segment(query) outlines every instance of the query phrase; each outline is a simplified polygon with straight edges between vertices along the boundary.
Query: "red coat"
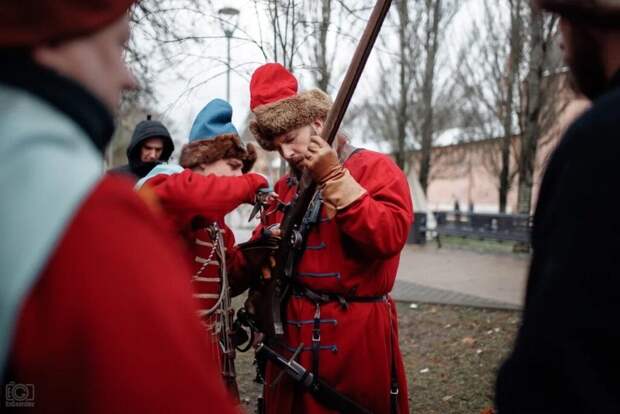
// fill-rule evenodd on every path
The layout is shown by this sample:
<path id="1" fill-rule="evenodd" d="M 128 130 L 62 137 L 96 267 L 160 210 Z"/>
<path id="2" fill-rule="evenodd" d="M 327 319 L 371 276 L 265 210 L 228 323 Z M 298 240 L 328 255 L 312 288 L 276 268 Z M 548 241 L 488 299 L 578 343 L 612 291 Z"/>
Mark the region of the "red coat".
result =
<path id="1" fill-rule="evenodd" d="M 72 219 L 40 277 L 25 301 L 17 324 L 10 360 L 10 379 L 35 386 L 35 412 L 130 413 L 202 413 L 206 410 L 225 413 L 236 412 L 227 397 L 217 369 L 208 363 L 209 345 L 195 315 L 196 309 L 187 280 L 190 270 L 182 256 L 182 247 L 175 237 L 160 228 L 154 215 L 137 196 L 125 178 L 107 176 L 96 186 Z"/>
<path id="2" fill-rule="evenodd" d="M 227 271 L 229 282 L 235 287 L 241 285 L 238 281 L 243 275 L 242 269 L 246 266 L 243 254 L 236 248 L 234 234 L 224 223 L 224 216 L 242 204 L 252 202 L 258 189 L 267 186 L 267 182 L 261 175 L 249 174 L 237 177 L 224 177 L 212 175 L 204 176 L 187 169 L 180 173 L 170 175 L 160 174 L 150 179 L 145 183 L 155 191 L 158 200 L 175 231 L 181 234 L 186 243 L 192 268 L 194 290 L 200 304 L 200 309 L 203 314 L 214 306 L 221 290 L 220 262 L 215 254 L 205 267 L 203 266 L 213 251 L 213 240 L 210 233 L 205 227 L 209 224 L 216 222 L 221 230 L 226 250 Z M 215 315 L 205 316 L 201 317 L 207 326 L 212 326 L 216 321 Z M 205 218 L 196 228 L 192 228 L 192 223 L 199 216 Z M 219 363 L 220 353 L 215 352 L 215 359 Z M 217 345 L 217 336 L 209 338 Z M 233 288 L 231 292 L 233 295 L 241 292 Z"/>
<path id="3" fill-rule="evenodd" d="M 324 207 L 321 212 L 321 222 L 309 233 L 306 250 L 298 266 L 298 281 L 317 292 L 339 294 L 343 296 L 375 296 L 387 295 L 394 285 L 401 250 L 406 242 L 413 216 L 410 192 L 405 175 L 387 156 L 364 149 L 353 154 L 344 165 L 368 193 L 331 219 L 327 218 Z M 399 406 L 402 413 L 408 413 L 408 402 L 406 378 L 398 343 L 396 308 L 392 299 L 380 302 L 350 303 L 346 310 L 337 301 L 320 305 L 320 359 L 319 376 L 332 386 L 375 413 L 389 413 L 391 368 L 394 359 L 400 391 Z M 312 333 L 316 305 L 305 297 L 292 295 L 286 309 L 285 343 L 287 355 L 303 341 L 304 349 L 298 361 L 309 370 L 313 368 Z M 314 400 L 311 395 L 299 391 L 286 375 L 274 388 L 266 384 L 264 389 L 267 413 L 332 413 Z M 276 191 L 284 202 L 290 201 L 297 189 L 288 185 L 285 177 L 276 184 Z M 267 369 L 267 383 L 271 382 L 280 371 L 269 363 Z M 283 214 L 270 215 L 270 224 L 280 222 Z"/>

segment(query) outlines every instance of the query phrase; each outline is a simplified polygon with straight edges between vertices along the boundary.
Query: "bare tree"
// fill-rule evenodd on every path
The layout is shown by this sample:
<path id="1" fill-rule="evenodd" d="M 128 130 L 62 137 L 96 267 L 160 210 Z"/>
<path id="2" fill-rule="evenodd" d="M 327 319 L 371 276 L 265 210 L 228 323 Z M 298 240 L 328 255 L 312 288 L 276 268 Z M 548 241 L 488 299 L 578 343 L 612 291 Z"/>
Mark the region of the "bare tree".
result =
<path id="1" fill-rule="evenodd" d="M 204 1 L 196 0 L 142 0 L 133 7 L 130 14 L 130 21 L 132 28 L 132 35 L 127 48 L 127 61 L 131 65 L 140 85 L 139 92 L 128 95 L 130 99 L 139 99 L 148 101 L 153 98 L 153 90 L 154 79 L 164 71 L 176 70 L 184 56 L 182 52 L 186 43 L 203 44 L 206 40 L 220 38 L 216 36 L 198 36 L 191 30 L 195 22 L 203 21 L 211 16 L 212 5 L 211 0 Z"/>
<path id="2" fill-rule="evenodd" d="M 311 9 L 309 15 L 316 15 L 318 18 L 316 22 L 310 22 L 311 25 L 315 26 L 315 31 L 316 35 L 312 37 L 311 60 L 315 65 L 313 73 L 317 87 L 323 91 L 327 91 L 330 84 L 334 62 L 336 47 L 330 54 L 327 43 L 329 32 L 333 17 L 333 0 L 321 0 L 314 2 L 310 2 Z"/>
<path id="3" fill-rule="evenodd" d="M 460 6 L 460 0 L 423 0 L 423 15 L 424 29 L 418 40 L 423 45 L 422 52 L 424 63 L 424 68 L 421 81 L 418 86 L 422 96 L 418 106 L 421 110 L 421 155 L 419 173 L 419 178 L 422 189 L 426 193 L 430 181 L 433 140 L 436 131 L 441 130 L 436 121 L 437 97 L 451 87 L 440 88 L 437 82 L 437 63 L 439 59 L 440 46 L 445 37 L 446 30 Z"/>
<path id="4" fill-rule="evenodd" d="M 159 112 L 155 107 L 155 79 L 164 72 L 175 72 L 185 57 L 182 52 L 187 43 L 201 44 L 212 37 L 200 37 L 193 34 L 188 28 L 196 19 L 205 19 L 209 14 L 210 0 L 205 2 L 197 0 L 141 0 L 130 10 L 131 37 L 126 49 L 126 60 L 138 82 L 139 89 L 124 94 L 117 117 L 117 130 L 106 152 L 106 163 L 109 168 L 126 162 L 125 153 L 133 129 L 138 122 L 146 118 L 146 114 L 152 114 L 161 119 Z"/>
<path id="5" fill-rule="evenodd" d="M 501 148 L 501 169 L 499 177 L 499 210 L 502 214 L 506 212 L 508 193 L 510 189 L 511 178 L 510 161 L 512 139 L 514 135 L 513 131 L 514 109 L 514 91 L 519 83 L 519 70 L 522 59 L 523 40 L 522 39 L 523 24 L 522 13 L 522 0 L 509 0 L 510 12 L 509 49 L 508 68 L 505 79 L 505 97 L 502 109 L 502 122 L 504 135 L 502 139 Z"/>
<path id="6" fill-rule="evenodd" d="M 511 161 L 514 157 L 512 149 L 515 133 L 518 127 L 519 96 L 518 89 L 522 79 L 521 70 L 523 55 L 523 0 L 503 0 L 500 8 L 495 1 L 484 0 L 481 22 L 473 22 L 467 42 L 463 46 L 459 54 L 457 74 L 465 102 L 464 109 L 468 123 L 480 132 L 475 135 L 487 138 L 499 138 L 495 145 L 497 150 L 491 151 L 484 157 L 485 165 L 492 175 L 498 177 L 499 212 L 506 212 L 508 194 L 516 171 L 511 171 Z M 508 14 L 508 24 L 506 24 L 506 14 Z"/>
<path id="7" fill-rule="evenodd" d="M 545 20 L 541 11 L 534 7 L 530 6 L 530 20 L 529 24 L 530 30 L 528 71 L 525 88 L 525 105 L 523 121 L 523 136 L 521 140 L 521 152 L 519 162 L 519 175 L 517 211 L 523 214 L 529 214 L 531 207 L 533 180 L 538 140 L 541 134 L 541 115 L 545 99 L 542 86 L 546 47 L 545 36 Z"/>
<path id="8" fill-rule="evenodd" d="M 397 165 L 405 171 L 407 167 L 407 151 L 413 147 L 413 134 L 412 129 L 415 121 L 410 115 L 415 93 L 413 86 L 416 73 L 419 69 L 413 62 L 413 54 L 419 54 L 419 49 L 416 42 L 412 41 L 416 34 L 416 27 L 421 15 L 418 10 L 411 10 L 412 2 L 405 0 L 398 0 L 393 11 L 388 17 L 387 28 L 391 28 L 381 38 L 381 47 L 390 59 L 379 59 L 380 77 L 376 95 L 366 103 L 367 117 L 369 128 L 377 138 L 387 140 L 393 147 Z M 397 41 L 398 48 L 394 51 L 390 50 L 390 45 Z"/>
<path id="9" fill-rule="evenodd" d="M 441 84 L 438 79 L 437 63 L 440 58 L 440 47 L 448 27 L 458 8 L 459 2 L 447 0 L 425 0 L 422 4 L 411 0 L 401 0 L 396 3 L 382 38 L 381 47 L 382 56 L 379 60 L 380 76 L 375 95 L 366 104 L 368 128 L 373 132 L 375 136 L 390 143 L 398 165 L 407 172 L 415 164 L 419 165 L 420 177 L 425 173 L 425 182 L 421 181 L 424 192 L 427 189 L 431 171 L 431 149 L 438 132 L 445 127 L 450 117 L 451 99 L 445 99 L 451 94 L 452 80 L 448 75 Z M 418 151 L 412 159 L 409 154 L 413 151 Z"/>
<path id="10" fill-rule="evenodd" d="M 347 43 L 353 46 L 358 40 L 366 21 L 365 12 L 371 9 L 372 4 L 367 6 L 365 1 L 361 2 L 350 0 L 317 0 L 306 2 L 304 15 L 307 29 L 307 46 L 301 49 L 302 59 L 305 64 L 305 68 L 311 72 L 316 87 L 324 91 L 329 92 L 336 89 L 334 84 L 344 73 L 344 68 L 337 68 L 338 64 L 337 60 L 338 52 L 346 48 Z"/>

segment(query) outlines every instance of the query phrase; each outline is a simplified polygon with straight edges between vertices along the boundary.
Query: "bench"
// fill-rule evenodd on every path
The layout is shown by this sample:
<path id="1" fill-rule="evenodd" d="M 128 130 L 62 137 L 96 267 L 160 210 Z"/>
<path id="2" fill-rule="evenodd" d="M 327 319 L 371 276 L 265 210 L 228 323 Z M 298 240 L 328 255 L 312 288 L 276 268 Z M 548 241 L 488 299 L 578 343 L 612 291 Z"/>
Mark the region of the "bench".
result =
<path id="1" fill-rule="evenodd" d="M 497 214 L 475 213 L 452 211 L 434 212 L 434 214 L 438 226 L 435 228 L 437 244 L 440 249 L 441 245 L 441 236 L 450 236 L 483 240 L 493 240 L 501 242 L 508 241 L 518 242 L 529 245 L 530 241 L 531 219 L 529 215 L 513 214 Z"/>

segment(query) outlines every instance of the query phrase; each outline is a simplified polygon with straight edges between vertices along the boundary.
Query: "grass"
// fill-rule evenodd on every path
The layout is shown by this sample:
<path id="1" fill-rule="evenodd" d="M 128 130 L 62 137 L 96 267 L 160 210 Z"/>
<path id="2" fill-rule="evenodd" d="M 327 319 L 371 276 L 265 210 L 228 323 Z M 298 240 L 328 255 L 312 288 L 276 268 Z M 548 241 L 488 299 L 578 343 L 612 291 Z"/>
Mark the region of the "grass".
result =
<path id="1" fill-rule="evenodd" d="M 516 242 L 508 241 L 499 241 L 484 239 L 468 238 L 449 236 L 441 236 L 441 242 L 444 248 L 453 248 L 474 251 L 481 253 L 488 253 L 495 254 L 499 253 L 504 254 L 514 254 Z M 434 240 L 427 243 L 436 243 Z"/>

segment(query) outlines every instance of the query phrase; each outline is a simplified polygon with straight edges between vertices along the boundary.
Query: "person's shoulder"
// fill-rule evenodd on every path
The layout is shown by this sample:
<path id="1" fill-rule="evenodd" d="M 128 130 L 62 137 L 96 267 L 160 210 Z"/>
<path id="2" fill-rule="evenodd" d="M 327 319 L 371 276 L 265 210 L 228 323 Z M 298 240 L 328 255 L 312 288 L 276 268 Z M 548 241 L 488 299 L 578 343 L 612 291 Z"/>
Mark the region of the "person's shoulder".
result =
<path id="1" fill-rule="evenodd" d="M 74 222 L 77 226 L 76 231 L 98 238 L 97 233 L 106 233 L 108 237 L 123 243 L 128 240 L 148 236 L 152 234 L 157 234 L 159 225 L 153 212 L 148 206 L 136 193 L 133 188 L 133 181 L 124 176 L 111 174 L 104 176 L 87 197 L 74 218 Z M 109 238 L 105 243 L 101 243 L 101 248 L 114 243 Z"/>
<path id="2" fill-rule="evenodd" d="M 162 226 L 160 218 L 135 192 L 131 180 L 121 176 L 105 175 L 93 189 L 76 212 L 59 245 L 59 253 L 62 258 L 68 254 L 75 262 L 85 263 L 83 271 L 97 271 L 102 268 L 121 270 L 122 275 L 147 267 L 148 258 L 156 258 L 160 269 L 180 267 L 184 265 L 178 257 L 183 248 L 181 243 L 166 226 Z M 104 262 L 97 262 L 103 258 Z"/>
<path id="3" fill-rule="evenodd" d="M 119 166 L 115 167 L 108 170 L 107 173 L 112 174 L 116 174 L 133 175 L 133 174 L 130 168 L 129 164 Z"/>
<path id="4" fill-rule="evenodd" d="M 346 160 L 344 164 L 351 172 L 355 176 L 357 172 L 361 174 L 370 173 L 374 175 L 386 175 L 386 178 L 391 177 L 395 174 L 398 176 L 404 176 L 403 172 L 396 164 L 392 158 L 382 153 L 365 149 L 358 149 Z"/>
<path id="5" fill-rule="evenodd" d="M 130 205 L 139 206 L 140 201 L 133 189 L 133 181 L 127 177 L 120 175 L 104 175 L 97 185 L 90 194 L 87 204 L 92 204 L 103 207 L 110 206 L 116 206 L 128 204 Z"/>
<path id="6" fill-rule="evenodd" d="M 620 127 L 620 88 L 616 88 L 605 94 L 593 102 L 592 106 L 579 117 L 575 121 L 567 130 L 565 136 L 565 140 L 569 143 L 582 137 L 587 137 L 588 141 L 582 143 L 591 148 L 595 148 L 600 144 L 612 145 L 620 150 L 620 142 L 617 138 L 617 132 Z"/>
<path id="7" fill-rule="evenodd" d="M 555 186 L 554 192 L 571 195 L 591 196 L 594 191 L 617 182 L 620 176 L 620 171 L 617 167 L 617 161 L 620 157 L 620 141 L 617 136 L 620 125 L 620 89 L 614 89 L 593 102 L 592 106 L 573 122 L 568 128 L 552 155 L 546 168 L 545 179 Z M 545 193 L 553 187 L 543 185 Z"/>

